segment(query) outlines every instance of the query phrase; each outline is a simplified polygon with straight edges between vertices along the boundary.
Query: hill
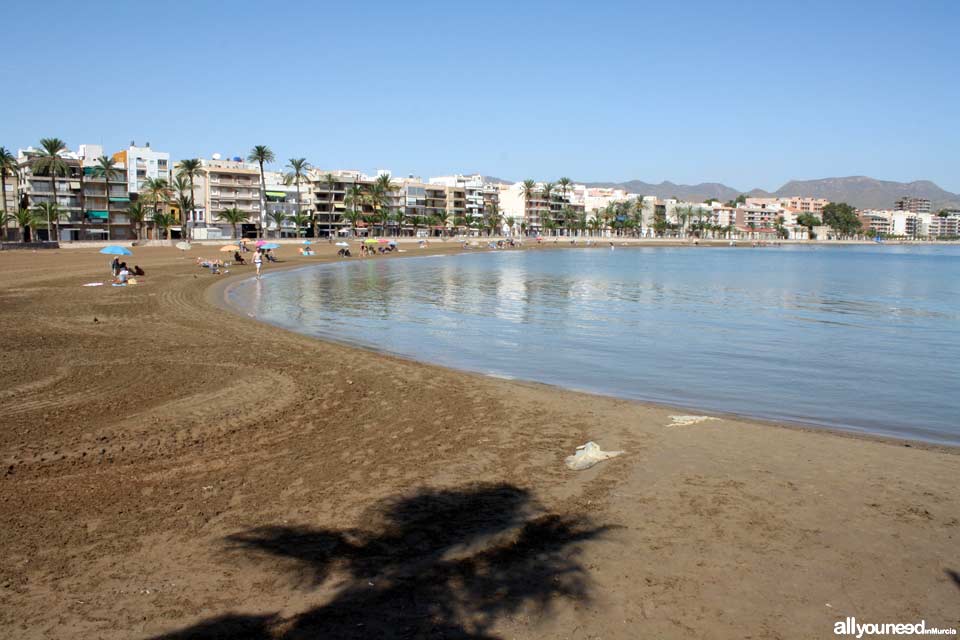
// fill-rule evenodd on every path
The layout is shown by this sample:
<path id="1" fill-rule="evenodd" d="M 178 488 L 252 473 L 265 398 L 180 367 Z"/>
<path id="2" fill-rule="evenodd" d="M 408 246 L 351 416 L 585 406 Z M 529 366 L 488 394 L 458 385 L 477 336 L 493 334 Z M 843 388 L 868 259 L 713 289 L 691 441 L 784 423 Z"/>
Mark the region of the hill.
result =
<path id="1" fill-rule="evenodd" d="M 949 192 L 930 181 L 899 182 L 879 180 L 864 176 L 850 176 L 788 182 L 772 193 L 759 189 L 744 192 L 719 183 L 703 183 L 695 185 L 680 185 L 667 181 L 655 185 L 638 180 L 619 183 L 607 182 L 586 183 L 588 186 L 622 188 L 632 193 L 668 198 L 675 196 L 681 199 L 695 202 L 713 198 L 723 201 L 731 200 L 741 193 L 756 197 L 784 197 L 799 196 L 824 198 L 836 202 L 845 202 L 859 208 L 873 208 L 888 209 L 893 207 L 896 200 L 903 196 L 919 197 L 931 200 L 934 211 L 943 208 L 960 208 L 960 194 Z"/>

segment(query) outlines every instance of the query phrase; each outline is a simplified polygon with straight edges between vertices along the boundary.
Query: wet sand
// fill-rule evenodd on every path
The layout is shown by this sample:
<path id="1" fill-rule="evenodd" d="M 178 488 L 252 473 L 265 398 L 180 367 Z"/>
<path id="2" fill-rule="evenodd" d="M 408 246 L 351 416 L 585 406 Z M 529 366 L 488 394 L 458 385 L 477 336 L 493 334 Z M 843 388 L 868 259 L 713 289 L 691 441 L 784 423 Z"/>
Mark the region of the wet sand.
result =
<path id="1" fill-rule="evenodd" d="M 851 615 L 863 622 L 927 622 L 928 626 L 960 626 L 960 458 L 957 450 L 778 426 L 728 416 L 687 426 L 669 426 L 674 409 L 471 375 L 300 336 L 233 313 L 220 304 L 221 287 L 232 277 L 252 275 L 249 265 L 219 278 L 193 264 L 195 255 L 224 256 L 207 247 L 185 253 L 166 248 L 136 248 L 132 260 L 148 271 L 142 284 L 125 288 L 80 286 L 107 277 L 108 258 L 91 249 L 0 253 L 0 316 L 4 332 L 0 362 L 0 632 L 10 638 L 344 638 L 387 637 L 530 638 L 804 638 L 832 636 L 833 623 Z M 628 454 L 579 473 L 566 470 L 562 460 L 587 439 Z M 334 248 L 320 244 L 318 258 L 290 258 L 283 267 L 330 259 Z M 451 244 L 373 260 L 460 250 Z"/>

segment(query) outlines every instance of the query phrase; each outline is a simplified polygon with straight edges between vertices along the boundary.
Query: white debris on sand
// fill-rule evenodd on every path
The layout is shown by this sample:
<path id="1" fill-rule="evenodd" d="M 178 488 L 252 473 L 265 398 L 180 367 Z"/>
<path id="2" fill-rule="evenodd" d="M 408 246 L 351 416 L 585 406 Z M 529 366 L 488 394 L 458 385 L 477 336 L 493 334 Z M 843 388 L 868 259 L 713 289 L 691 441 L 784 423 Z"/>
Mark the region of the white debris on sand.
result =
<path id="1" fill-rule="evenodd" d="M 717 420 L 717 418 L 710 416 L 682 415 L 672 415 L 670 417 L 672 421 L 668 426 L 687 426 L 711 420 Z"/>
<path id="2" fill-rule="evenodd" d="M 625 451 L 602 451 L 596 443 L 591 441 L 578 447 L 575 454 L 566 458 L 565 463 L 568 468 L 572 470 L 583 470 L 591 467 L 601 461 L 621 455 Z"/>

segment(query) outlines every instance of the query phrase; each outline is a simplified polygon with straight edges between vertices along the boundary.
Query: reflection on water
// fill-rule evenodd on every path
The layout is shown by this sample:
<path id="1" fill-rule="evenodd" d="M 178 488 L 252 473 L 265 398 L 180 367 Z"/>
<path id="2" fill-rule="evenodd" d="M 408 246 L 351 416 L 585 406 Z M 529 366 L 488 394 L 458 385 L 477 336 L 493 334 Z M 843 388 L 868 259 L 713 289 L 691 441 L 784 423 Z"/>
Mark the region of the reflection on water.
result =
<path id="1" fill-rule="evenodd" d="M 515 252 L 391 260 L 355 261 L 269 274 L 259 283 L 244 282 L 230 292 L 231 301 L 262 319 L 309 334 L 357 343 L 449 366 L 638 399 L 960 444 L 960 413 L 957 332 L 960 327 L 960 250 L 956 247 L 888 247 L 680 248 Z"/>

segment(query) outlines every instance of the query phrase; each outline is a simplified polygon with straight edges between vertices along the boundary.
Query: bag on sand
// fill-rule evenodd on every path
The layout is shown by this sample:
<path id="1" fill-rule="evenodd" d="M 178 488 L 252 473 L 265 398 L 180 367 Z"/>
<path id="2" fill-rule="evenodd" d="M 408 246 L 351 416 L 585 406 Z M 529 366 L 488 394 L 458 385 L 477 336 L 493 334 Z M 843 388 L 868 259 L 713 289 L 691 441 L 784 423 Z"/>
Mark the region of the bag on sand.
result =
<path id="1" fill-rule="evenodd" d="M 567 467 L 572 470 L 582 470 L 587 469 L 604 460 L 618 456 L 624 453 L 623 451 L 602 451 L 596 443 L 591 441 L 578 447 L 575 454 L 566 458 L 565 461 Z"/>

